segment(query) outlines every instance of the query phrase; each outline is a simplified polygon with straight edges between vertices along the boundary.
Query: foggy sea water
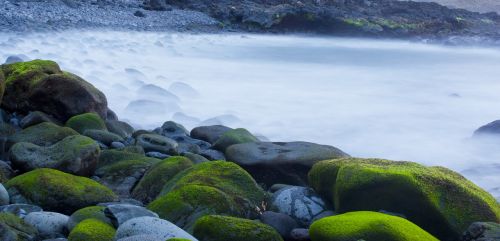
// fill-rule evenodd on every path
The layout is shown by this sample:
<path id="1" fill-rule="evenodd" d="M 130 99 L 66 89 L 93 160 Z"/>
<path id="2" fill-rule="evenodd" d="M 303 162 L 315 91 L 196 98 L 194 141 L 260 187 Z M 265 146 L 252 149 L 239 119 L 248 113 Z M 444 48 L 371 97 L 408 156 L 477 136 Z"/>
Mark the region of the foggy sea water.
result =
<path id="1" fill-rule="evenodd" d="M 85 31 L 70 31 L 55 33 L 15 34 L 0 33 L 0 58 L 20 54 L 29 59 L 50 59 L 58 62 L 63 69 L 80 75 L 105 93 L 110 106 L 120 117 L 138 128 L 150 129 L 161 125 L 164 121 L 172 119 L 190 128 L 200 125 L 222 124 L 234 127 L 243 127 L 272 141 L 308 141 L 336 146 L 353 156 L 415 161 L 428 165 L 441 165 L 460 172 L 500 198 L 500 140 L 471 140 L 472 132 L 482 125 L 500 118 L 500 49 L 476 47 L 448 47 L 407 42 L 358 39 L 236 34 L 226 35 L 199 35 L 172 33 Z"/>

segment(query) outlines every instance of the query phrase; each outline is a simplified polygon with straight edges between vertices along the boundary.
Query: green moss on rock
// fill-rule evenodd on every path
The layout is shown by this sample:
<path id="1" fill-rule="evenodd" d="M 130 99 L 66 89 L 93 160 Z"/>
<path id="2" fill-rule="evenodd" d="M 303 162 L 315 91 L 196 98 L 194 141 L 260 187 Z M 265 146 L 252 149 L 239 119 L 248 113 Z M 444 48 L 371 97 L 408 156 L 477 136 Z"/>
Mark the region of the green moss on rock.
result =
<path id="1" fill-rule="evenodd" d="M 164 187 L 158 198 L 148 205 L 148 208 L 157 213 L 162 217 L 189 231 L 197 218 L 207 214 L 226 214 L 241 217 L 254 217 L 256 214 L 256 208 L 261 206 L 266 198 L 264 191 L 258 186 L 249 174 L 236 164 L 228 162 L 218 161 L 200 163 L 181 172 L 168 182 Z"/>
<path id="2" fill-rule="evenodd" d="M 233 217 L 214 215 L 201 217 L 196 223 L 194 229 L 194 236 L 201 241 L 232 241 L 236 240 L 241 241 L 281 241 L 283 240 L 277 231 L 268 225 L 255 221 Z"/>
<path id="3" fill-rule="evenodd" d="M 147 160 L 151 162 L 157 162 L 160 160 L 159 159 L 147 157 L 143 154 L 142 154 L 131 152 L 124 150 L 104 150 L 99 157 L 98 165 L 97 167 L 99 168 L 105 166 L 106 166 L 119 162 L 129 160 Z"/>
<path id="4" fill-rule="evenodd" d="M 66 123 L 66 127 L 72 128 L 81 134 L 88 130 L 107 130 L 107 128 L 104 121 L 102 120 L 100 116 L 94 113 L 84 113 L 86 114 L 82 114 L 75 116 L 71 117 Z"/>
<path id="5" fill-rule="evenodd" d="M 113 241 L 116 230 L 110 225 L 99 220 L 95 219 L 86 219 L 78 224 L 71 232 L 68 237 L 68 241 Z"/>
<path id="6" fill-rule="evenodd" d="M 106 216 L 104 212 L 105 208 L 104 206 L 89 206 L 91 207 L 86 207 L 78 210 L 71 215 L 68 221 L 67 227 L 70 232 L 76 225 L 83 221 L 87 219 L 95 219 L 108 224 L 112 226 L 112 223 L 110 219 Z"/>
<path id="7" fill-rule="evenodd" d="M 8 241 L 12 240 L 16 241 L 35 240 L 38 235 L 37 229 L 30 225 L 25 222 L 20 218 L 10 213 L 0 213 L 0 240 L 4 240 Z"/>
<path id="8" fill-rule="evenodd" d="M 0 68 L 0 104 L 1 104 L 3 96 L 5 91 L 5 87 L 6 83 L 5 82 L 5 78 L 2 68 Z"/>
<path id="9" fill-rule="evenodd" d="M 182 171 L 192 166 L 193 164 L 188 158 L 179 156 L 175 156 L 162 161 L 152 166 L 144 175 L 134 189 L 132 193 L 132 197 L 145 203 L 151 202 L 161 191 L 164 185 L 177 174 Z"/>
<path id="10" fill-rule="evenodd" d="M 37 205 L 48 211 L 60 212 L 68 215 L 79 209 L 97 204 L 97 203 L 114 201 L 117 197 L 111 190 L 93 180 L 83 177 L 79 177 L 56 170 L 44 168 L 40 168 L 18 176 L 8 181 L 5 186 L 9 193 L 11 198 L 11 202 L 16 203 L 27 203 Z"/>
<path id="11" fill-rule="evenodd" d="M 232 145 L 237 144 L 252 142 L 258 142 L 260 141 L 247 130 L 242 128 L 237 128 L 239 129 L 235 129 L 227 131 L 214 143 L 214 148 L 223 152 L 227 149 L 226 148 Z"/>
<path id="12" fill-rule="evenodd" d="M 437 239 L 416 225 L 403 218 L 375 212 L 363 211 L 342 214 L 321 219 L 313 223 L 310 228 L 311 241 L 341 241 L 364 240 L 404 241 L 439 241 Z"/>
<path id="13" fill-rule="evenodd" d="M 316 164 L 309 173 L 309 180 L 312 187 L 318 192 L 334 203 L 336 211 L 340 213 L 359 210 L 372 211 L 384 210 L 405 215 L 411 221 L 442 240 L 449 240 L 458 239 L 462 232 L 473 222 L 478 220 L 500 222 L 500 206 L 491 195 L 453 171 L 440 167 L 427 167 L 413 162 L 398 162 L 376 159 L 365 159 L 347 158 L 342 159 L 323 161 Z"/>
<path id="14" fill-rule="evenodd" d="M 54 144 L 69 136 L 78 135 L 78 133 L 72 129 L 65 127 L 61 127 L 53 123 L 48 122 L 44 122 L 39 124 L 31 126 L 13 135 L 9 139 L 9 143 L 28 142 L 40 146 L 49 146 Z"/>

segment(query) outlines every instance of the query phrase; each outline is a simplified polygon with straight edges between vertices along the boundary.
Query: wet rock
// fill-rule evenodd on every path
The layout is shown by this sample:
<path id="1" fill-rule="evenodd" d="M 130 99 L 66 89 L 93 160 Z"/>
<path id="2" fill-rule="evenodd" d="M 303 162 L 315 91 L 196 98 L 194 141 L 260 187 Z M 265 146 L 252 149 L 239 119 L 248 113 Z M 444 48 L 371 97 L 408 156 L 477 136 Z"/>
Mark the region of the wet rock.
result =
<path id="1" fill-rule="evenodd" d="M 32 112 L 31 112 L 22 119 L 21 120 L 19 124 L 21 128 L 25 129 L 25 128 L 38 124 L 45 122 L 50 122 L 60 126 L 60 122 L 54 118 L 40 111 L 34 111 Z"/>
<path id="2" fill-rule="evenodd" d="M 464 241 L 491 241 L 500 240 L 500 224 L 492 222 L 475 222 L 470 225 L 468 229 L 464 232 L 462 239 Z"/>
<path id="3" fill-rule="evenodd" d="M 208 150 L 202 150 L 199 154 L 204 157 L 211 161 L 216 160 L 226 160 L 226 159 L 223 153 L 219 151 L 211 149 L 206 149 Z"/>
<path id="4" fill-rule="evenodd" d="M 129 124 L 125 122 L 116 120 L 109 120 L 107 121 L 106 122 L 106 126 L 108 130 L 109 131 L 122 137 L 123 138 L 131 137 L 134 132 L 134 128 Z"/>
<path id="5" fill-rule="evenodd" d="M 172 121 L 167 121 L 159 128 L 155 130 L 156 133 L 170 138 L 177 136 L 187 136 L 190 134 L 187 130 L 183 125 L 176 123 Z"/>
<path id="6" fill-rule="evenodd" d="M 288 215 L 297 221 L 301 226 L 307 227 L 312 222 L 315 217 L 323 212 L 328 209 L 327 204 L 323 201 L 321 197 L 316 194 L 311 188 L 295 186 L 282 189 L 273 194 L 271 204 L 271 209 L 284 214 Z"/>
<path id="7" fill-rule="evenodd" d="M 250 142 L 246 143 L 233 145 L 227 148 L 225 153 L 227 159 L 238 164 L 251 173 L 257 182 L 265 183 L 269 186 L 278 183 L 297 185 L 307 185 L 307 173 L 314 164 L 320 161 L 345 157 L 349 156 L 340 150 L 332 146 L 322 145 L 306 142 Z"/>
<path id="8" fill-rule="evenodd" d="M 216 142 L 214 143 L 213 148 L 220 151 L 225 152 L 228 147 L 232 145 L 253 142 L 258 142 L 260 141 L 247 130 L 242 128 L 238 128 L 238 129 L 231 130 L 226 132 L 220 136 Z"/>
<path id="9" fill-rule="evenodd" d="M 260 217 L 261 222 L 270 226 L 274 228 L 280 235 L 286 239 L 290 238 L 291 231 L 299 227 L 298 223 L 292 218 L 286 214 L 278 213 L 270 211 L 265 211 Z"/>
<path id="10" fill-rule="evenodd" d="M 33 241 L 37 240 L 38 233 L 36 229 L 22 220 L 22 219 L 10 213 L 0 213 L 0 240 L 10 241 L 25 240 L 29 241 Z"/>
<path id="11" fill-rule="evenodd" d="M 127 221 L 134 218 L 143 217 L 154 217 L 158 218 L 158 215 L 150 211 L 143 207 L 127 204 L 115 204 L 113 205 L 109 205 L 105 208 L 104 212 L 106 216 L 110 218 L 114 226 L 118 227 Z"/>
<path id="12" fill-rule="evenodd" d="M 155 134 L 142 134 L 137 137 L 136 144 L 143 147 L 146 152 L 155 151 L 171 155 L 175 155 L 179 152 L 177 151 L 178 147 L 178 144 L 173 140 L 167 137 Z"/>
<path id="13" fill-rule="evenodd" d="M 152 235 L 161 237 L 162 239 L 177 238 L 183 238 L 188 239 L 194 241 L 198 240 L 183 230 L 171 223 L 165 220 L 153 217 L 140 217 L 138 218 L 131 219 L 121 225 L 117 230 L 116 234 L 115 239 L 119 239 L 133 236 L 138 235 Z"/>
<path id="14" fill-rule="evenodd" d="M 294 229 L 291 231 L 289 237 L 290 235 L 289 241 L 311 241 L 308 229 L 298 228 L 296 229 Z"/>
<path id="15" fill-rule="evenodd" d="M 7 205 L 10 203 L 10 198 L 8 193 L 4 186 L 0 182 L 0 206 Z"/>
<path id="16" fill-rule="evenodd" d="M 101 130 L 87 130 L 85 131 L 84 131 L 83 135 L 91 138 L 94 140 L 104 144 L 107 146 L 111 146 L 111 143 L 116 142 L 120 143 L 124 141 L 124 139 L 118 135 L 115 134 L 107 131 Z"/>
<path id="17" fill-rule="evenodd" d="M 203 140 L 212 144 L 213 144 L 226 132 L 232 130 L 231 128 L 225 126 L 219 125 L 216 125 L 212 126 L 203 126 L 197 127 L 192 130 L 190 134 L 192 138 Z"/>
<path id="18" fill-rule="evenodd" d="M 40 237 L 46 239 L 50 238 L 54 238 L 65 237 L 67 232 L 66 227 L 69 217 L 63 214 L 51 212 L 32 212 L 24 217 L 24 221 L 37 229 Z"/>
<path id="19" fill-rule="evenodd" d="M 8 205 L 0 206 L 0 213 L 10 213 L 15 215 L 19 217 L 23 217 L 32 212 L 39 212 L 43 211 L 41 207 L 33 205 L 27 204 L 12 204 Z"/>

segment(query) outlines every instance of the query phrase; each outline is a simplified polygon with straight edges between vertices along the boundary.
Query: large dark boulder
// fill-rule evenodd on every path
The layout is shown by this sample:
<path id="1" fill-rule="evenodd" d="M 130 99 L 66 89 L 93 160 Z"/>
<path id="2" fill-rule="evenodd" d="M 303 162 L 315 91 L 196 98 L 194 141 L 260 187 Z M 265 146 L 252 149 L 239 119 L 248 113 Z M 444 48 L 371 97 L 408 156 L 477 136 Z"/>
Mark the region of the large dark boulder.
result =
<path id="1" fill-rule="evenodd" d="M 54 117 L 59 120 L 64 122 L 71 117 L 82 113 L 93 112 L 105 119 L 107 112 L 107 100 L 103 93 L 81 78 L 68 72 L 63 72 L 55 62 L 43 60 L 33 60 L 35 61 L 24 62 L 2 65 L 1 68 L 5 78 L 5 94 L 2 103 L 2 107 L 8 110 L 26 113 L 30 111 L 41 111 Z"/>

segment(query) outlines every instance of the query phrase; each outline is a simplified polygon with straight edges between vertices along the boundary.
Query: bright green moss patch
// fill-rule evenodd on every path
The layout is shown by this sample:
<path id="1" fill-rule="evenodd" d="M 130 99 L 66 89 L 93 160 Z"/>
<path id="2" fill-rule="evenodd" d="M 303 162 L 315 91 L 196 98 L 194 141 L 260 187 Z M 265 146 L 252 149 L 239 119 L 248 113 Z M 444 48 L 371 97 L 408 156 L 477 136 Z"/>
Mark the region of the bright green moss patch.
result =
<path id="1" fill-rule="evenodd" d="M 82 134 L 87 130 L 107 130 L 105 123 L 101 118 L 100 116 L 94 113 L 84 113 L 86 114 L 82 114 L 75 116 L 71 117 L 66 123 L 66 126 L 75 130 L 81 134 Z"/>
<path id="2" fill-rule="evenodd" d="M 105 207 L 101 206 L 91 206 L 75 211 L 70 217 L 67 225 L 70 232 L 76 225 L 83 221 L 87 219 L 95 219 L 108 224 L 112 225 L 111 221 L 104 213 L 104 211 Z"/>
<path id="3" fill-rule="evenodd" d="M 227 131 L 214 143 L 214 148 L 224 152 L 226 148 L 230 146 L 231 145 L 244 143 L 251 142 L 258 142 L 260 141 L 247 130 L 242 128 L 237 128 L 239 129 L 235 129 Z"/>
<path id="4" fill-rule="evenodd" d="M 152 166 L 144 175 L 138 184 L 137 184 L 132 193 L 132 197 L 141 201 L 145 203 L 148 203 L 154 199 L 160 192 L 165 184 L 177 174 L 182 171 L 192 166 L 192 162 L 188 158 L 179 156 L 175 156 L 162 161 Z"/>
<path id="5" fill-rule="evenodd" d="M 68 237 L 68 241 L 113 241 L 114 236 L 116 231 L 112 226 L 99 220 L 95 219 L 86 219 L 78 224 L 71 232 Z"/>
<path id="6" fill-rule="evenodd" d="M 321 219 L 313 223 L 310 228 L 311 241 L 341 241 L 364 240 L 402 241 L 439 241 L 437 239 L 416 225 L 405 219 L 398 217 L 375 212 L 363 211 L 353 212 Z"/>
<path id="7" fill-rule="evenodd" d="M 15 203 L 30 203 L 41 206 L 44 210 L 60 212 L 66 214 L 70 214 L 79 209 L 97 204 L 97 203 L 114 201 L 117 198 L 112 191 L 93 180 L 83 177 L 79 177 L 56 170 L 44 168 L 40 168 L 16 177 L 8 181 L 5 186 L 11 196 L 11 200 Z"/>
<path id="8" fill-rule="evenodd" d="M 62 72 L 56 62 L 45 60 L 34 60 L 26 62 L 21 62 L 10 64 L 2 65 L 2 69 L 6 77 L 7 84 L 10 84 L 15 81 L 27 81 L 29 85 L 33 85 L 37 81 L 51 74 L 60 73 Z"/>
<path id="9" fill-rule="evenodd" d="M 276 230 L 269 226 L 259 222 L 250 220 L 233 217 L 214 215 L 201 217 L 196 223 L 194 229 L 194 236 L 201 241 L 232 241 L 236 240 L 241 241 L 281 241 L 283 240 Z"/>
<path id="10" fill-rule="evenodd" d="M 491 195 L 453 171 L 440 167 L 427 167 L 413 162 L 398 162 L 376 159 L 365 159 L 348 158 L 318 162 L 309 173 L 309 180 L 312 187 L 319 193 L 334 202 L 336 211 L 340 213 L 361 210 L 377 211 L 382 210 L 403 214 L 411 221 L 442 240 L 457 239 L 466 228 L 473 222 L 479 220 L 496 222 L 500 221 L 500 206 Z"/>
<path id="11" fill-rule="evenodd" d="M 210 214 L 227 214 L 242 217 L 253 217 L 256 213 L 256 208 L 260 206 L 265 200 L 266 196 L 263 190 L 259 187 L 248 173 L 235 164 L 230 162 L 216 161 L 197 164 L 183 171 L 170 180 L 164 187 L 159 197 L 154 201 L 148 205 L 148 208 L 157 213 L 162 217 L 189 231 L 196 219 L 203 215 Z"/>
<path id="12" fill-rule="evenodd" d="M 63 139 L 69 136 L 78 135 L 78 133 L 72 129 L 65 127 L 61 127 L 55 124 L 48 122 L 44 122 L 39 124 L 31 126 L 13 135 L 9 140 L 10 143 L 27 142 L 35 144 L 41 146 L 48 146 L 54 144 Z"/>

